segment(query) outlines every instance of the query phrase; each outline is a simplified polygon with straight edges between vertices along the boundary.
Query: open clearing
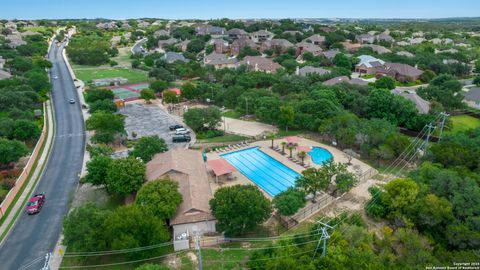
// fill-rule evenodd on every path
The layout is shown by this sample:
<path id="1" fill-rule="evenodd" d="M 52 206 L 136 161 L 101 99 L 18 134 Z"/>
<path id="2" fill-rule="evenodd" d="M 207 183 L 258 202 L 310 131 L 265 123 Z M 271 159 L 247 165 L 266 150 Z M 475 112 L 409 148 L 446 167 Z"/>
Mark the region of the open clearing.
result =
<path id="1" fill-rule="evenodd" d="M 452 123 L 452 127 L 451 132 L 455 133 L 464 131 L 469 129 L 473 129 L 479 127 L 480 127 L 480 119 L 467 115 L 457 115 L 459 116 L 454 116 L 450 117 L 450 119 Z"/>

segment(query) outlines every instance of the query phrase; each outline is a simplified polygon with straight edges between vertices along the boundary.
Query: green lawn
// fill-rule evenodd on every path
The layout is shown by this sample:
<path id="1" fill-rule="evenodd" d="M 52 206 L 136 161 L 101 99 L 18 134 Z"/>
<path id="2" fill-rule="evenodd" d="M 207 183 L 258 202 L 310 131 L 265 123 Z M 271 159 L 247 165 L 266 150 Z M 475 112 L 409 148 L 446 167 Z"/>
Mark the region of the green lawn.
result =
<path id="1" fill-rule="evenodd" d="M 239 118 L 243 115 L 242 114 L 234 110 L 230 110 L 225 112 L 222 114 L 222 116 L 235 119 L 241 119 Z"/>
<path id="2" fill-rule="evenodd" d="M 116 77 L 120 77 L 127 78 L 129 84 L 150 81 L 147 73 L 143 71 L 131 69 L 119 68 L 109 68 L 107 69 L 89 69 L 75 70 L 75 75 L 76 73 L 77 78 L 85 82 L 93 81 L 91 80 L 95 79 L 108 78 Z"/>
<path id="3" fill-rule="evenodd" d="M 480 119 L 471 116 L 465 115 L 460 115 L 458 116 L 451 116 L 450 118 L 452 125 L 450 132 L 454 133 L 461 132 L 466 130 L 475 128 L 480 127 Z"/>

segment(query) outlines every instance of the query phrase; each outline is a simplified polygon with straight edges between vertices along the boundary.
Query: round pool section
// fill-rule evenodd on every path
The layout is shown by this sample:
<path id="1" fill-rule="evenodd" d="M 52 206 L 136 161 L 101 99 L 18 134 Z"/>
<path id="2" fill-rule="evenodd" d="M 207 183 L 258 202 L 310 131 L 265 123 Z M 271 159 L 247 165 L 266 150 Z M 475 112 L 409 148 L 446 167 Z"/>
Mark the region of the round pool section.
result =
<path id="1" fill-rule="evenodd" d="M 327 150 L 321 147 L 312 147 L 312 151 L 308 153 L 311 157 L 313 162 L 316 164 L 321 165 L 324 163 L 333 159 L 333 155 Z"/>

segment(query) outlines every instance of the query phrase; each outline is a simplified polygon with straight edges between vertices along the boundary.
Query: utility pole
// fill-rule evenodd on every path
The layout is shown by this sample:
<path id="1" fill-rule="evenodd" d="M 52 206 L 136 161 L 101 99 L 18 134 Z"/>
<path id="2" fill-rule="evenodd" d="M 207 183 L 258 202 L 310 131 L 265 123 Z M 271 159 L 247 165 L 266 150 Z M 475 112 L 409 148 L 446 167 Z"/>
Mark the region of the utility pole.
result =
<path id="1" fill-rule="evenodd" d="M 202 270 L 203 270 L 202 256 L 201 253 L 200 236 L 196 235 L 195 238 L 196 238 L 195 242 L 196 240 L 196 248 L 198 252 L 199 262 L 199 269 Z"/>
<path id="2" fill-rule="evenodd" d="M 430 122 L 427 126 L 428 130 L 427 136 L 425 141 L 423 147 L 422 146 L 424 153 L 425 153 L 427 149 L 429 140 L 432 133 L 436 127 L 437 126 L 433 126 Z"/>
<path id="3" fill-rule="evenodd" d="M 45 262 L 43 268 L 42 266 L 42 270 L 50 270 L 50 260 L 52 256 L 52 254 L 51 253 L 47 253 L 45 256 Z"/>
<path id="4" fill-rule="evenodd" d="M 325 257 L 326 253 L 326 247 L 327 241 L 330 237 L 330 236 L 327 231 L 328 228 L 333 229 L 334 227 L 320 221 L 317 222 L 322 225 L 321 232 L 322 232 L 318 242 L 316 248 L 312 257 L 312 261 L 314 259 L 318 249 L 321 243 L 323 242 L 322 258 L 323 257 Z"/>
<path id="5" fill-rule="evenodd" d="M 440 142 L 442 139 L 443 132 L 445 123 L 447 119 L 450 115 L 444 112 L 441 112 L 440 114 L 442 118 L 441 123 L 439 138 L 438 142 Z"/>

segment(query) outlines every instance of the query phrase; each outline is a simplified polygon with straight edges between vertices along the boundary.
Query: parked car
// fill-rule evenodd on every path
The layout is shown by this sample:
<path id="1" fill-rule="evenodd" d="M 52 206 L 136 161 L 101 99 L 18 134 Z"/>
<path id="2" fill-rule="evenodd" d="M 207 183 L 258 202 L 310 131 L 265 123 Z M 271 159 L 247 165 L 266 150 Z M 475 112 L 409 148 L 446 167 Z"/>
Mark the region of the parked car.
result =
<path id="1" fill-rule="evenodd" d="M 188 135 L 176 135 L 178 136 L 173 136 L 172 141 L 174 143 L 185 142 L 189 142 L 191 141 L 191 137 Z"/>
<path id="2" fill-rule="evenodd" d="M 190 131 L 184 128 L 179 128 L 175 130 L 175 135 L 184 135 L 190 133 Z"/>
<path id="3" fill-rule="evenodd" d="M 72 98 L 68 100 L 70 101 L 69 102 L 70 104 L 74 104 L 75 102 L 76 101 Z"/>
<path id="4" fill-rule="evenodd" d="M 26 207 L 26 211 L 29 215 L 38 213 L 42 207 L 45 201 L 45 194 L 41 193 L 42 194 L 35 194 L 28 202 Z"/>
<path id="5" fill-rule="evenodd" d="M 169 126 L 170 131 L 173 131 L 180 128 L 183 128 L 183 126 L 178 124 L 173 125 Z"/>

